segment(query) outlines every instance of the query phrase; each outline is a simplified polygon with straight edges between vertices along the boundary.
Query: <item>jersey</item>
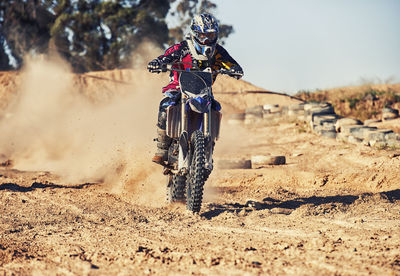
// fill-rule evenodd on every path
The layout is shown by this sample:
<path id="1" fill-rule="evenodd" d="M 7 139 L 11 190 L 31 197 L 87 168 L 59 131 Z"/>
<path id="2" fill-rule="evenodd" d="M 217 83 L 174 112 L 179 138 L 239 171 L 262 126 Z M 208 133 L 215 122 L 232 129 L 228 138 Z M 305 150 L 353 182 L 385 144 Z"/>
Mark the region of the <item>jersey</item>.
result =
<path id="1" fill-rule="evenodd" d="M 167 49 L 164 54 L 159 56 L 158 59 L 163 63 L 181 62 L 181 64 L 172 66 L 175 68 L 186 70 L 192 68 L 194 64 L 201 70 L 205 69 L 206 67 L 210 67 L 212 71 L 223 69 L 227 69 L 228 70 L 234 66 L 240 66 L 229 54 L 221 45 L 217 44 L 213 55 L 210 61 L 206 60 L 197 60 L 192 57 L 187 41 L 181 41 L 183 42 L 174 45 Z M 179 84 L 179 72 L 173 71 L 170 74 L 170 83 L 162 89 L 162 93 L 173 90 L 175 91 L 180 89 Z M 213 83 L 215 80 L 218 74 L 213 74 Z"/>

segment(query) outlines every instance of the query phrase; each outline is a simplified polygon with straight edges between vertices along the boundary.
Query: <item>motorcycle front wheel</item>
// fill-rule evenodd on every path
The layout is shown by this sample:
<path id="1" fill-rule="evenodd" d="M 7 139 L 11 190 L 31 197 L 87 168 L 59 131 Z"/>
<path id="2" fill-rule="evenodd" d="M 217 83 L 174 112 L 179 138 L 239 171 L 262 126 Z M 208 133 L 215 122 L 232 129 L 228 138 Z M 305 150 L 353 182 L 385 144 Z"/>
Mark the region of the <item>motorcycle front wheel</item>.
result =
<path id="1" fill-rule="evenodd" d="M 173 175 L 169 175 L 171 176 L 168 176 L 169 180 L 169 182 L 167 186 L 167 198 L 168 202 L 172 203 L 175 202 L 184 202 L 185 200 L 185 192 L 186 176 Z"/>
<path id="2" fill-rule="evenodd" d="M 200 210 L 203 196 L 203 189 L 206 178 L 205 161 L 205 145 L 204 136 L 202 132 L 198 130 L 193 132 L 191 138 L 192 152 L 192 156 L 191 163 L 189 171 L 187 184 L 186 203 L 187 209 L 197 214 Z"/>

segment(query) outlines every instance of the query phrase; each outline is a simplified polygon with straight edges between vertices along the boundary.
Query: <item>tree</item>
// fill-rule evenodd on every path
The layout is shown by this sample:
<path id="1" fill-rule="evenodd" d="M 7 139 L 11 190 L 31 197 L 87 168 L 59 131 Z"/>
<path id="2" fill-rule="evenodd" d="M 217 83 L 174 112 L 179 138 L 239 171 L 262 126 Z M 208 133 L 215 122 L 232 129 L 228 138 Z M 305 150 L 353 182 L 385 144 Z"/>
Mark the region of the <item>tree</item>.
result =
<path id="1" fill-rule="evenodd" d="M 11 67 L 9 58 L 6 52 L 5 43 L 4 35 L 3 37 L 1 34 L 1 29 L 0 31 L 0 46 L 4 46 L 2 47 L 0 47 L 0 70 L 9 70 L 13 67 Z"/>
<path id="2" fill-rule="evenodd" d="M 164 19 L 169 9 L 169 2 L 165 0 L 129 1 L 88 1 L 80 0 L 72 4 L 66 4 L 58 6 L 57 9 L 62 11 L 55 21 L 51 29 L 51 35 L 54 40 L 54 44 L 72 65 L 75 71 L 79 72 L 126 67 L 131 65 L 130 54 L 145 38 L 161 46 L 168 40 L 168 28 Z"/>
<path id="3" fill-rule="evenodd" d="M 185 33 L 183 33 L 187 30 L 192 18 L 197 14 L 204 13 L 208 13 L 213 14 L 217 8 L 216 4 L 209 0 L 170 0 L 171 3 L 176 6 L 175 10 L 170 12 L 171 16 L 175 18 L 178 22 L 176 26 L 170 28 L 170 44 L 175 43 L 183 40 Z M 219 39 L 221 44 L 224 44 L 224 40 L 231 34 L 235 31 L 231 25 L 221 24 L 219 21 Z"/>
<path id="4" fill-rule="evenodd" d="M 48 25 L 53 21 L 54 17 L 48 9 L 51 1 L 25 0 L 27 1 L 12 1 L 0 0 L 0 38 L 1 46 L 0 54 L 2 51 L 5 55 L 6 44 L 8 45 L 11 52 L 17 63 L 17 66 L 20 66 L 24 55 L 28 53 L 42 53 L 47 51 L 47 45 L 50 37 Z M 9 57 L 1 59 L 0 67 L 3 68 L 9 67 L 9 63 L 5 64 L 3 62 L 9 62 Z"/>
<path id="5" fill-rule="evenodd" d="M 175 33 L 182 35 L 178 30 L 188 23 L 193 15 L 199 11 L 211 11 L 217 6 L 208 0 L 26 0 L 22 1 L 14 0 L 0 0 L 0 69 L 5 70 L 10 68 L 10 55 L 15 59 L 17 68 L 22 65 L 24 56 L 28 54 L 40 54 L 55 50 L 70 63 L 75 72 L 81 72 L 119 68 L 124 68 L 131 65 L 131 54 L 142 41 L 147 40 L 157 44 L 162 48 L 171 41 L 170 37 L 179 38 Z M 174 13 L 181 25 L 177 28 L 168 30 L 166 19 L 171 3 L 177 4 L 178 9 Z M 226 37 L 233 31 L 232 26 L 221 25 L 221 37 Z"/>

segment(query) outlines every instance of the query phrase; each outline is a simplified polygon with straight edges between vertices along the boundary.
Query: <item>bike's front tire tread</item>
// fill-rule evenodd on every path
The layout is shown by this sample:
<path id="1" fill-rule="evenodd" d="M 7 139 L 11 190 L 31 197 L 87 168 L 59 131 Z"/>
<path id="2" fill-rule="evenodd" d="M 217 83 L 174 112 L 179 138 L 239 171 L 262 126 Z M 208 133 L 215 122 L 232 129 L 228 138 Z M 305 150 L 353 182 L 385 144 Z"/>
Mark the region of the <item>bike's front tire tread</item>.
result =
<path id="1" fill-rule="evenodd" d="M 170 185 L 168 188 L 168 200 L 170 203 L 177 202 L 184 202 L 185 200 L 185 196 L 186 178 L 185 176 L 173 175 L 171 181 Z"/>
<path id="2" fill-rule="evenodd" d="M 200 212 L 203 195 L 204 184 L 206 179 L 205 160 L 205 145 L 204 136 L 201 131 L 196 130 L 192 135 L 191 140 L 193 147 L 193 151 L 192 162 L 190 171 L 189 176 L 189 181 L 187 187 L 187 209 L 195 213 Z"/>

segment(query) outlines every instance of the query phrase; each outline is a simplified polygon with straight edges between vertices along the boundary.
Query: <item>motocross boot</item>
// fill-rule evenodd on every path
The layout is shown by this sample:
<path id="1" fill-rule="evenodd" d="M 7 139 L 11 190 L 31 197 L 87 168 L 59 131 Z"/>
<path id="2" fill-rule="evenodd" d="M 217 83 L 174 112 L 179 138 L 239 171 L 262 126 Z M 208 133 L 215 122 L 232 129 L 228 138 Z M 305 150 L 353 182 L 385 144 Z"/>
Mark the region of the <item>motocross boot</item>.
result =
<path id="1" fill-rule="evenodd" d="M 163 165 L 168 161 L 168 151 L 170 144 L 171 146 L 172 139 L 166 135 L 166 130 L 165 130 L 158 128 L 157 131 L 158 136 L 157 141 L 158 141 L 157 146 L 157 150 L 153 158 L 152 157 L 152 161 L 158 164 Z"/>

